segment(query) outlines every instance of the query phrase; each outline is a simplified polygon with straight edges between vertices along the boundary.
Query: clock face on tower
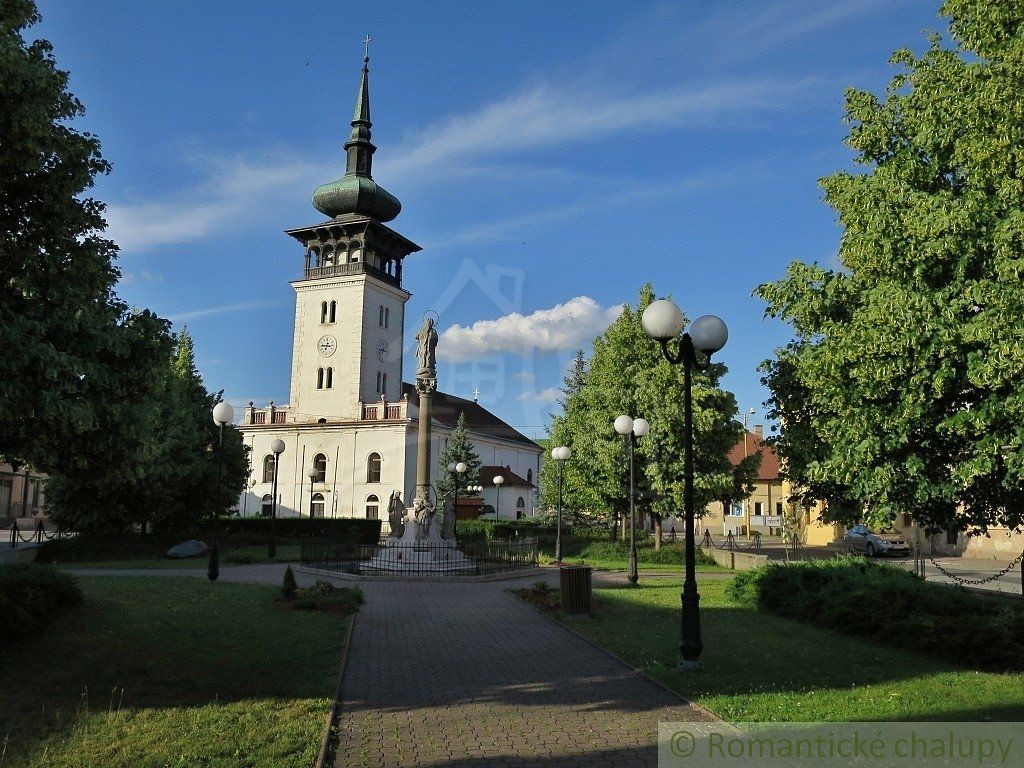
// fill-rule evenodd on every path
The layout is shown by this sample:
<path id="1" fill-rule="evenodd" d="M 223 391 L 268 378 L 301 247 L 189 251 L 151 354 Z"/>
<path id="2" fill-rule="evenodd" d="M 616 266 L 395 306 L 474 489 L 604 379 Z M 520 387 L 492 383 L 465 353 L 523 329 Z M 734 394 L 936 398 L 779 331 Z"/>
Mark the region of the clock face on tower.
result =
<path id="1" fill-rule="evenodd" d="M 388 346 L 386 341 L 382 339 L 378 341 L 377 348 L 377 353 L 379 360 L 383 362 L 387 359 L 389 351 Z"/>
<path id="2" fill-rule="evenodd" d="M 317 343 L 317 348 L 320 354 L 325 357 L 331 356 L 335 351 L 337 347 L 336 339 L 331 335 L 323 335 Z"/>

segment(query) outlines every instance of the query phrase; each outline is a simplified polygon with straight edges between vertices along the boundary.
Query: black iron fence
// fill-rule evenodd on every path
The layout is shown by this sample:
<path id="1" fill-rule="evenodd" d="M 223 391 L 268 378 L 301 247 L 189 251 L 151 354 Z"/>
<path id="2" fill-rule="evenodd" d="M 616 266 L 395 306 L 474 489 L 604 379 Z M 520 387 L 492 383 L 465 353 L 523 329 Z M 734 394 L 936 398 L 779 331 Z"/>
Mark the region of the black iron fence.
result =
<path id="1" fill-rule="evenodd" d="M 538 561 L 538 547 L 536 538 L 461 543 L 457 546 L 433 543 L 399 545 L 395 540 L 383 539 L 374 545 L 345 543 L 319 540 L 303 539 L 300 544 L 300 563 L 306 566 L 361 575 L 400 576 L 479 576 L 526 570 L 537 567 Z"/>

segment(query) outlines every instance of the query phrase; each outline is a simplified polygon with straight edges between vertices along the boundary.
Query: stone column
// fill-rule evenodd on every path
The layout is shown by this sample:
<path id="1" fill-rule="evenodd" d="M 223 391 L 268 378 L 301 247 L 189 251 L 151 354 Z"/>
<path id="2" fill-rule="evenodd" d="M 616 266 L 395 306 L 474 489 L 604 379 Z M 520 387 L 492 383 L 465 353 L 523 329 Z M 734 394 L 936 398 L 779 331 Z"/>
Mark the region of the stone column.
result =
<path id="1" fill-rule="evenodd" d="M 431 435 L 432 401 L 433 394 L 436 390 L 436 378 L 416 378 L 416 388 L 419 395 L 419 403 L 416 478 L 416 497 L 422 499 L 425 503 L 429 501 L 431 455 Z"/>

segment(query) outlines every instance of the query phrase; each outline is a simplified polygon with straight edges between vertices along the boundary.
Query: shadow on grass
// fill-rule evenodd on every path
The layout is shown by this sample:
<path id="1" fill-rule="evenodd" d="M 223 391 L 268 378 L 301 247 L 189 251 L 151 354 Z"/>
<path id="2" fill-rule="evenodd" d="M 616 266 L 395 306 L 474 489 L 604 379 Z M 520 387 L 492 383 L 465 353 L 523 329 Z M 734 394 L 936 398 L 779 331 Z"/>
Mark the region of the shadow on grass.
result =
<path id="1" fill-rule="evenodd" d="M 1009 720 L 1024 718 L 1024 674 L 995 673 L 957 667 L 934 657 L 901 650 L 732 604 L 724 594 L 725 582 L 702 583 L 702 629 L 704 670 L 696 674 L 680 672 L 675 666 L 680 632 L 679 585 L 599 590 L 603 609 L 591 618 L 559 617 L 569 625 L 688 698 L 703 703 L 723 718 L 781 720 L 845 720 L 849 719 L 954 720 L 964 716 Z"/>
<path id="2" fill-rule="evenodd" d="M 187 708 L 261 700 L 329 699 L 336 684 L 346 618 L 286 610 L 275 601 L 278 589 L 201 580 L 188 577 L 80 577 L 86 604 L 56 619 L 42 636 L 6 646 L 0 653 L 4 674 L 3 694 L 0 698 L 0 742 L 8 737 L 7 761 L 32 752 L 42 741 L 67 735 L 84 716 L 150 709 Z"/>

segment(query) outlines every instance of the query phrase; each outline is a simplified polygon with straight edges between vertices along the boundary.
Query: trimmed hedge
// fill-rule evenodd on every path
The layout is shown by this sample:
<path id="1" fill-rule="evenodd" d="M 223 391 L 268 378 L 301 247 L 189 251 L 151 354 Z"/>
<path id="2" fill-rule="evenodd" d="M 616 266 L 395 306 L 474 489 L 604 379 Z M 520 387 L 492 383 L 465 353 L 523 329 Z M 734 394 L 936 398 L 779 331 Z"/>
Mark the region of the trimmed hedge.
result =
<path id="1" fill-rule="evenodd" d="M 537 537 L 541 546 L 554 543 L 557 532 L 556 526 L 547 522 L 540 523 L 527 520 L 461 520 L 456 524 L 459 540 L 474 541 L 523 537 Z M 563 525 L 562 530 L 563 539 L 573 537 L 590 541 L 607 541 L 612 537 L 609 527 L 592 527 Z"/>
<path id="2" fill-rule="evenodd" d="M 209 543 L 212 538 L 212 528 L 204 528 L 196 530 L 139 534 L 106 535 L 98 533 L 85 533 L 65 539 L 45 542 L 38 549 L 37 562 L 44 563 L 143 559 L 164 557 L 168 548 L 190 539 L 197 539 Z M 326 538 L 343 543 L 375 544 L 380 536 L 381 521 L 356 518 L 280 518 L 276 520 L 275 535 L 280 545 L 306 537 Z M 230 518 L 220 521 L 218 539 L 225 562 L 229 562 L 230 551 L 233 547 L 264 544 L 269 536 L 270 520 L 266 518 Z"/>
<path id="3" fill-rule="evenodd" d="M 941 657 L 952 662 L 991 670 L 1024 669 L 1024 612 L 1019 601 L 995 594 L 985 595 L 955 587 L 922 581 L 906 570 L 890 564 L 877 564 L 860 557 L 845 556 L 829 560 L 815 560 L 791 564 L 771 564 L 737 575 L 727 588 L 727 594 L 742 604 L 851 635 L 868 638 L 879 643 Z"/>
<path id="4" fill-rule="evenodd" d="M 4 617 L 0 623 L 0 641 L 14 640 L 37 634 L 56 614 L 83 602 L 83 596 L 74 578 L 49 567 L 33 564 L 10 564 L 0 566 L 0 616 Z"/>
<path id="5" fill-rule="evenodd" d="M 309 518 L 289 517 L 275 519 L 275 536 L 289 538 L 299 538 L 311 536 L 331 538 L 333 540 L 364 544 L 376 543 L 380 537 L 382 521 L 359 518 Z M 221 520 L 219 529 L 221 533 L 256 534 L 265 538 L 269 533 L 271 519 L 263 517 L 234 517 Z"/>

